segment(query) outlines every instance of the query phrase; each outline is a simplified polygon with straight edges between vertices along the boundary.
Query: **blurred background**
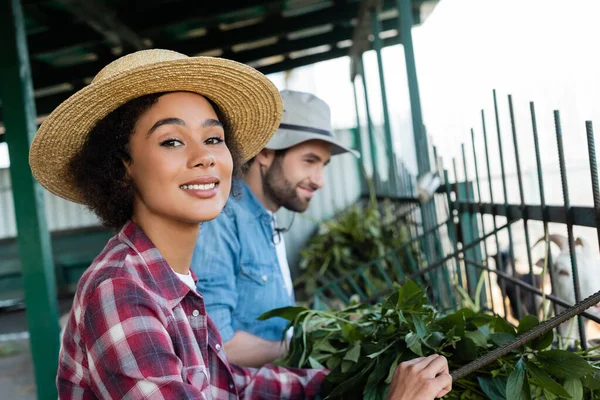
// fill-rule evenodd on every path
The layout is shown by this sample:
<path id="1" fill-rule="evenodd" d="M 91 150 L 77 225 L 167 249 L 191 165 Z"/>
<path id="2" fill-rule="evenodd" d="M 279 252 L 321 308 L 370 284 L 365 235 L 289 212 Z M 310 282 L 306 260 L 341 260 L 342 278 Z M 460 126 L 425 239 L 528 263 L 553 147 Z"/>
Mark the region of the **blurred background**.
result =
<path id="1" fill-rule="evenodd" d="M 225 57 L 249 64 L 267 75 L 278 88 L 313 92 L 331 106 L 334 129 L 341 139 L 362 152 L 360 162 L 345 154 L 335 159 L 327 169 L 326 187 L 318 193 L 307 213 L 298 218 L 286 238 L 293 277 L 301 276 L 301 250 L 321 222 L 373 193 L 405 206 L 416 227 L 411 237 L 420 237 L 446 220 L 455 225 L 459 237 L 438 230 L 434 239 L 444 245 L 425 264 L 450 258 L 452 243 L 465 246 L 468 237 L 478 242 L 479 262 L 497 269 L 487 258 L 506 248 L 512 251 L 516 273 L 541 272 L 535 262 L 546 255 L 543 246 L 532 247 L 547 226 L 551 233 L 581 237 L 598 255 L 598 214 L 591 181 L 589 134 L 585 121 L 600 123 L 600 55 L 598 51 L 600 2 L 593 0 L 266 0 L 212 2 L 177 0 L 1 0 L 0 4 L 0 41 L 6 54 L 1 57 L 0 126 L 0 391 L 11 399 L 56 398 L 55 392 L 44 391 L 53 381 L 53 355 L 57 350 L 56 328 L 47 326 L 68 310 L 77 280 L 111 235 L 90 212 L 41 190 L 31 179 L 26 152 L 37 125 L 62 101 L 89 82 L 104 65 L 126 53 L 146 48 L 167 48 L 191 55 Z M 417 181 L 428 173 L 439 175 L 442 184 L 427 202 L 417 202 Z M 488 279 L 485 289 L 491 311 L 506 315 L 506 301 L 495 279 Z M 453 261 L 448 267 L 454 280 L 469 274 L 466 262 Z M 533 135 L 532 108 L 535 112 L 538 141 L 538 159 Z M 562 144 L 558 144 L 555 110 L 559 110 Z M 511 220 L 512 232 L 500 228 L 495 235 L 483 236 Z M 598 329 L 592 324 L 588 333 L 594 338 Z M 284 210 L 280 218 L 286 222 L 292 217 Z M 470 232 L 463 232 L 466 217 Z M 569 204 L 565 204 L 565 187 L 569 195 Z"/>

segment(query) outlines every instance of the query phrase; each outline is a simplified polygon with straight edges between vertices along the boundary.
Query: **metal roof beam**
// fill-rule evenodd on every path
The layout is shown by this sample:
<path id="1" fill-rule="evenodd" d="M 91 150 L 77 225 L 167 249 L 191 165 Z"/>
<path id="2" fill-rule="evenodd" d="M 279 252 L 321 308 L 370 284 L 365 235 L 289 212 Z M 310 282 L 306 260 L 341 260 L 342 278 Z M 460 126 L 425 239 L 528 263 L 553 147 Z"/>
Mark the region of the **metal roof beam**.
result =
<path id="1" fill-rule="evenodd" d="M 58 0 L 64 7 L 74 15 L 82 20 L 94 30 L 102 35 L 111 45 L 129 49 L 138 50 L 147 48 L 142 39 L 131 29 L 120 21 L 113 10 L 97 1 L 89 0 Z"/>
<path id="2" fill-rule="evenodd" d="M 324 43 L 332 45 L 332 50 L 326 52 L 293 59 L 287 58 L 281 62 L 257 68 L 261 73 L 268 74 L 288 70 L 299 67 L 348 55 L 348 48 L 341 49 L 336 47 L 337 40 L 332 42 Z M 62 102 L 74 93 L 74 91 L 69 91 L 38 98 L 36 100 L 36 108 L 38 111 L 38 115 L 47 115 Z M 399 35 L 383 40 L 383 46 L 386 47 L 398 44 L 401 42 Z M 302 50 L 301 47 L 293 51 Z"/>
<path id="3" fill-rule="evenodd" d="M 358 3 L 345 5 L 341 10 L 337 8 L 331 8 L 294 17 L 284 18 L 271 25 L 268 20 L 261 24 L 228 31 L 221 31 L 201 37 L 172 42 L 168 41 L 156 41 L 154 47 L 170 49 L 192 55 L 216 49 L 229 49 L 233 45 L 257 40 L 272 36 L 282 36 L 294 32 L 331 23 L 335 25 L 339 25 L 345 22 L 349 25 L 352 18 L 356 17 L 358 10 Z M 75 79 L 81 79 L 93 77 L 98 71 L 114 58 L 98 57 L 98 60 L 61 68 L 58 73 L 47 74 L 41 69 L 34 67 L 32 71 L 36 88 L 41 88 L 67 82 L 71 82 Z M 395 2 L 391 0 L 386 0 L 384 5 L 390 9 L 395 7 Z M 236 53 L 227 53 L 226 57 L 237 59 Z M 269 26 L 268 30 L 265 29 L 265 24 Z M 100 47 L 105 49 L 105 45 Z"/>

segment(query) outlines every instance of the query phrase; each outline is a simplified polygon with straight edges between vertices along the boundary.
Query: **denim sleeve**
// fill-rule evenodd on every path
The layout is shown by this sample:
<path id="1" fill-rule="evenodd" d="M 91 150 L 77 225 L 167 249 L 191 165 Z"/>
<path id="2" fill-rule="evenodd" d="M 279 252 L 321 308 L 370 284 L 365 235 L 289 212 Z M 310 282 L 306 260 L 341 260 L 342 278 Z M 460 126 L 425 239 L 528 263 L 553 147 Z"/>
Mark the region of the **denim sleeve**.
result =
<path id="1" fill-rule="evenodd" d="M 234 334 L 232 315 L 237 303 L 236 274 L 239 264 L 239 240 L 236 227 L 232 215 L 223 211 L 215 220 L 202 223 L 192 259 L 191 267 L 198 278 L 197 287 L 198 291 L 203 297 L 208 315 L 214 322 L 224 343 L 231 340 Z"/>

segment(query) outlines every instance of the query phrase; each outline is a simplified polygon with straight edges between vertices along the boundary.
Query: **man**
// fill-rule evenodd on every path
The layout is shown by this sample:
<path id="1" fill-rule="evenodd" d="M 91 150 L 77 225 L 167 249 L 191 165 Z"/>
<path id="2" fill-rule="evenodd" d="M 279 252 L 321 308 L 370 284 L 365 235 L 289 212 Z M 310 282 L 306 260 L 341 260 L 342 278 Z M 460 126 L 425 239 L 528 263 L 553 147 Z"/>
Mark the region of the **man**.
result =
<path id="1" fill-rule="evenodd" d="M 285 354 L 287 342 L 282 340 L 287 322 L 280 317 L 258 322 L 257 317 L 270 309 L 294 305 L 293 287 L 282 232 L 288 230 L 278 227 L 274 213 L 283 207 L 293 212 L 305 212 L 315 192 L 324 186 L 323 171 L 331 156 L 347 152 L 356 153 L 337 142 L 332 130 L 329 107 L 325 102 L 312 94 L 286 90 L 281 92 L 284 105 L 284 113 L 279 129 L 264 149 L 245 165 L 244 181 L 237 184 L 239 194 L 231 196 L 223 212 L 214 220 L 203 224 L 199 233 L 211 238 L 209 247 L 201 245 L 208 241 L 198 240 L 191 267 L 199 278 L 197 286 L 204 298 L 207 311 L 221 334 L 229 361 L 240 366 L 259 367 Z"/>

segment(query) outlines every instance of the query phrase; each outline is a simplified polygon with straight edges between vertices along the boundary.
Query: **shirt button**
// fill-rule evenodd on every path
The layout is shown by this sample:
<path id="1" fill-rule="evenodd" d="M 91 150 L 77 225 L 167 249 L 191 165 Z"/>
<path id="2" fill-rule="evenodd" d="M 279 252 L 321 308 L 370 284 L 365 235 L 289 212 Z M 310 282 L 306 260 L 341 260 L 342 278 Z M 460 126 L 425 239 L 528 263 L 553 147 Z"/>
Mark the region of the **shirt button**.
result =
<path id="1" fill-rule="evenodd" d="M 217 351 L 220 351 L 221 347 L 221 345 L 220 344 L 216 344 L 215 348 L 216 348 Z"/>
<path id="2" fill-rule="evenodd" d="M 193 310 L 192 314 L 195 318 L 196 317 L 200 315 L 200 312 L 197 310 Z"/>
<path id="3" fill-rule="evenodd" d="M 267 275 L 263 275 L 262 278 L 262 280 L 266 282 L 268 279 Z"/>
<path id="4" fill-rule="evenodd" d="M 235 384 L 231 383 L 229 385 L 230 390 L 233 390 L 234 389 L 234 385 Z"/>

